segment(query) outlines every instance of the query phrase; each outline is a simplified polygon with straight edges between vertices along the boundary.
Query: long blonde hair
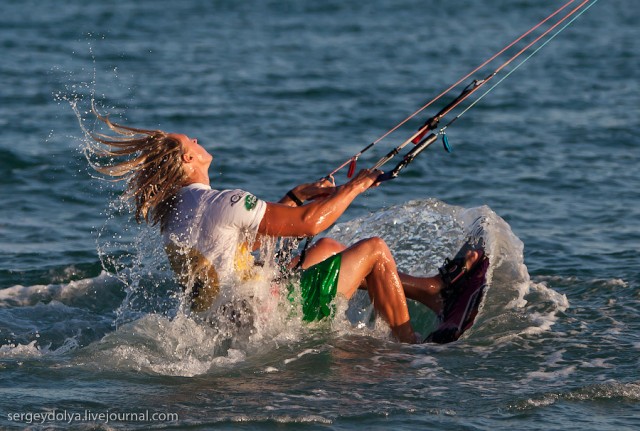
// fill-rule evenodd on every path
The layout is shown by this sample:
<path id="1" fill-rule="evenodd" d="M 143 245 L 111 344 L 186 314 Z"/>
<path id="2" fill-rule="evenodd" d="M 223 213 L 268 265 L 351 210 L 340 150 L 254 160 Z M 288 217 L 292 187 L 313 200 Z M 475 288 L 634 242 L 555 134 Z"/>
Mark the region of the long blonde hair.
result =
<path id="1" fill-rule="evenodd" d="M 114 132 L 115 136 L 90 132 L 91 138 L 103 146 L 94 148 L 92 152 L 100 158 L 110 158 L 106 164 L 94 162 L 89 158 L 90 165 L 98 172 L 127 182 L 127 187 L 122 199 L 134 201 L 135 206 L 135 219 L 139 224 L 143 221 L 152 225 L 159 224 L 163 231 L 178 191 L 185 183 L 187 178 L 182 163 L 183 147 L 179 141 L 160 130 L 148 130 L 124 126 L 110 121 L 108 115 L 102 116 L 94 110 L 94 114 Z"/>

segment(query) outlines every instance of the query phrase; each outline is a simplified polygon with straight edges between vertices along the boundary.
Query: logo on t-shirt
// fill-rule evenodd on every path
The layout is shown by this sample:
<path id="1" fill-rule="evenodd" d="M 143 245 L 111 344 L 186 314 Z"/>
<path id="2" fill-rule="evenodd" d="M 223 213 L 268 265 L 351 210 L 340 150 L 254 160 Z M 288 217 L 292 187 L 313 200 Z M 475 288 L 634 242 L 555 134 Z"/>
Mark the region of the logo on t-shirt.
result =
<path id="1" fill-rule="evenodd" d="M 232 206 L 233 206 L 240 201 L 242 197 L 242 193 L 235 193 L 237 194 L 233 194 L 230 199 L 231 205 Z"/>
<path id="2" fill-rule="evenodd" d="M 257 198 L 251 194 L 247 194 L 245 197 L 245 203 L 244 203 L 246 210 L 250 211 L 254 209 L 256 207 L 257 203 Z"/>

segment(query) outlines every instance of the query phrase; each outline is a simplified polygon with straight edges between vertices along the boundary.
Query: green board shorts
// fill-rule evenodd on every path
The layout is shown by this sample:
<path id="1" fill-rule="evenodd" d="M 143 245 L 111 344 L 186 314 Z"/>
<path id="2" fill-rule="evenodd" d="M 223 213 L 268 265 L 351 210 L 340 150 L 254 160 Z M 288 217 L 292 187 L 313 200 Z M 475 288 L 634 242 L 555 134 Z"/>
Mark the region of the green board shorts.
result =
<path id="1" fill-rule="evenodd" d="M 332 303 L 336 295 L 341 263 L 341 254 L 336 254 L 315 265 L 308 268 L 302 272 L 301 276 L 300 285 L 303 319 L 309 322 L 322 319 L 331 316 L 334 311 L 334 307 Z"/>

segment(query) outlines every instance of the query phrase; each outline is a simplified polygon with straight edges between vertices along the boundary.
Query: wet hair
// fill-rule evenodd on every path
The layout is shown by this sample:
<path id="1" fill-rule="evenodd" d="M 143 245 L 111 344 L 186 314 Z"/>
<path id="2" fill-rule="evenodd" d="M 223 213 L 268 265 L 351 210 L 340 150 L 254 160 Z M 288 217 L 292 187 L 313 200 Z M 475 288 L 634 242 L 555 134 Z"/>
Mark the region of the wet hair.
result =
<path id="1" fill-rule="evenodd" d="M 160 130 L 148 130 L 124 126 L 111 121 L 108 116 L 102 116 L 94 110 L 94 114 L 115 134 L 107 134 L 90 132 L 89 134 L 93 140 L 101 145 L 91 149 L 93 154 L 101 160 L 108 159 L 106 164 L 95 162 L 88 158 L 92 167 L 98 172 L 128 183 L 122 199 L 132 201 L 135 205 L 135 218 L 138 223 L 145 222 L 152 225 L 160 224 L 160 229 L 164 230 L 178 191 L 185 183 L 187 178 L 182 162 L 183 146 L 179 141 Z"/>

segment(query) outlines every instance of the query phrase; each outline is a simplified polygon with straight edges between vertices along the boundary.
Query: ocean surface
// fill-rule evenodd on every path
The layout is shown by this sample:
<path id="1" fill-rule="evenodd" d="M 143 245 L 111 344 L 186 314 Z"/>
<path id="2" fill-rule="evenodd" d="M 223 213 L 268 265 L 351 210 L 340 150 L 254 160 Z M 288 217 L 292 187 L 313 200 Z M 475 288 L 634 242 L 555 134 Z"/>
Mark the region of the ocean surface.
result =
<path id="1" fill-rule="evenodd" d="M 430 275 L 462 242 L 469 219 L 481 215 L 486 218 L 490 284 L 475 326 L 456 342 L 446 345 L 403 345 L 394 341 L 362 292 L 348 303 L 340 299 L 335 319 L 317 324 L 302 324 L 265 281 L 237 288 L 250 293 L 260 311 L 254 330 L 205 324 L 187 316 L 155 230 L 136 224 L 119 198 L 123 185 L 102 180 L 87 167 L 85 130 L 96 129 L 90 103 L 127 125 L 185 133 L 198 139 L 214 156 L 210 179 L 215 188 L 243 188 L 266 200 L 277 200 L 295 184 L 320 179 L 559 7 L 564 1 L 505 0 L 467 1 L 400 0 L 342 1 L 154 1 L 2 0 L 0 10 L 0 429 L 387 430 L 640 430 L 640 137 L 640 9 L 629 0 L 600 0 L 503 81 L 446 130 L 454 152 L 447 154 L 438 141 L 404 170 L 398 178 L 360 196 L 327 235 L 349 243 L 373 235 L 387 239 L 401 270 Z M 364 154 L 357 165 L 369 168 L 473 80 L 483 78 L 527 43 L 523 41 Z M 419 304 L 409 304 L 415 329 L 424 334 L 433 327 L 434 316 Z M 456 114 L 519 64 L 530 49 L 452 113 Z M 338 184 L 346 181 L 346 169 L 335 174 Z"/>

